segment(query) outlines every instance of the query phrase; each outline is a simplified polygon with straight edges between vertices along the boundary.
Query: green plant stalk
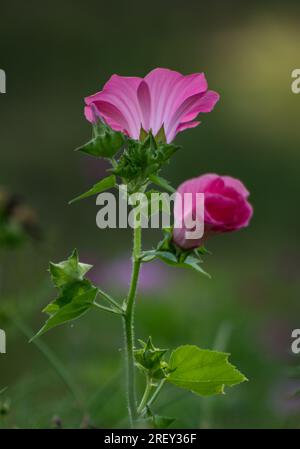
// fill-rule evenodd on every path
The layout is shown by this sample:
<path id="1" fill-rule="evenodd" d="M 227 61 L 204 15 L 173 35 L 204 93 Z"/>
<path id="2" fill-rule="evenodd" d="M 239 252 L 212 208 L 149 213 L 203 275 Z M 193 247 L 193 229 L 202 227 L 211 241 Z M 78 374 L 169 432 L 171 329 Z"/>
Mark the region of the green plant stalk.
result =
<path id="1" fill-rule="evenodd" d="M 148 402 L 152 389 L 152 385 L 151 380 L 149 376 L 147 376 L 146 381 L 146 385 L 144 393 L 137 411 L 138 411 L 138 414 L 141 414 Z"/>
<path id="2" fill-rule="evenodd" d="M 164 379 L 162 379 L 151 397 L 147 402 L 145 405 L 148 407 L 150 407 L 154 402 L 157 398 L 166 381 L 165 377 Z M 143 412 L 143 410 L 140 411 Z"/>
<path id="3" fill-rule="evenodd" d="M 141 262 L 140 258 L 141 252 L 141 227 L 135 223 L 133 241 L 132 264 L 132 272 L 130 285 L 126 303 L 126 307 L 124 317 L 125 352 L 127 376 L 127 396 L 130 426 L 133 427 L 138 416 L 136 399 L 135 380 L 134 344 L 134 313 L 136 293 L 138 284 L 138 280 Z"/>

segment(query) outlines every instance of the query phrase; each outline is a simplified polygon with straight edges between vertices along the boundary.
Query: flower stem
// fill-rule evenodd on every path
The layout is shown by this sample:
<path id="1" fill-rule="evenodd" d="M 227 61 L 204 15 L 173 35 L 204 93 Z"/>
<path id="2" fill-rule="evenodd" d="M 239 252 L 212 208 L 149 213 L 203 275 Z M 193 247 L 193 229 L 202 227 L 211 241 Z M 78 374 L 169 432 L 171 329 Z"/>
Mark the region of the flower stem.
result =
<path id="1" fill-rule="evenodd" d="M 121 312 L 123 312 L 123 310 L 119 304 L 109 295 L 105 292 L 99 288 L 98 287 L 98 291 L 101 296 L 105 299 L 112 305 Z"/>
<path id="2" fill-rule="evenodd" d="M 95 301 L 92 304 L 92 305 L 101 310 L 103 310 L 107 312 L 115 314 L 122 315 L 122 311 L 121 313 L 119 310 L 111 308 L 104 306 L 103 306 L 99 304 Z"/>
<path id="3" fill-rule="evenodd" d="M 141 228 L 136 222 L 134 229 L 132 261 L 132 272 L 129 292 L 127 297 L 126 306 L 124 317 L 125 348 L 127 375 L 127 395 L 129 418 L 131 427 L 134 427 L 138 414 L 137 409 L 135 385 L 135 374 L 134 351 L 134 310 L 136 293 L 141 262 L 140 258 L 141 250 Z"/>
<path id="4" fill-rule="evenodd" d="M 166 381 L 165 377 L 164 379 L 162 379 L 157 387 L 149 401 L 148 401 L 146 405 L 149 407 L 151 406 L 158 396 L 160 392 Z"/>
<path id="5" fill-rule="evenodd" d="M 142 410 L 143 411 L 147 404 L 152 390 L 152 385 L 151 380 L 148 375 L 146 379 L 146 385 L 143 397 L 138 408 L 138 414 L 141 414 Z"/>

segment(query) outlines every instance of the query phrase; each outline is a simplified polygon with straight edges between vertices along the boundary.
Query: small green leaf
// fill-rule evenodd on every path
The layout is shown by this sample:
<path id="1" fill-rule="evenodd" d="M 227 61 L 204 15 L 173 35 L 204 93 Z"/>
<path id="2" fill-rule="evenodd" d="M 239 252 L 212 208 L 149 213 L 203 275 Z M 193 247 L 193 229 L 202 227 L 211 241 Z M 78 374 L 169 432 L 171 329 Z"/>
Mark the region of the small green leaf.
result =
<path id="1" fill-rule="evenodd" d="M 109 189 L 115 186 L 116 182 L 116 179 L 114 175 L 111 175 L 101 180 L 97 183 L 90 189 L 86 192 L 78 196 L 69 202 L 69 204 L 73 204 L 73 203 L 78 201 L 89 197 L 100 193 Z"/>
<path id="2" fill-rule="evenodd" d="M 85 273 L 93 266 L 80 263 L 76 249 L 67 260 L 56 264 L 50 263 L 50 271 L 53 281 L 59 292 L 58 297 L 44 308 L 43 312 L 50 315 L 44 326 L 40 330 L 30 341 L 40 336 L 50 329 L 67 322 L 77 319 L 89 310 L 92 306 L 98 293 L 98 289 L 92 285 L 90 281 L 84 278 Z"/>
<path id="3" fill-rule="evenodd" d="M 153 418 L 153 424 L 154 428 L 161 429 L 165 429 L 169 427 L 176 419 L 176 418 L 169 417 L 167 416 L 153 415 L 152 420 Z"/>
<path id="4" fill-rule="evenodd" d="M 229 354 L 221 352 L 200 349 L 199 347 L 192 345 L 186 345 L 179 347 L 172 352 L 169 363 L 170 372 L 167 377 L 167 381 L 181 388 L 186 389 L 203 396 L 207 396 L 224 393 L 224 388 L 238 384 L 247 380 L 245 376 L 241 373 L 232 365 L 228 361 Z"/>
<path id="5" fill-rule="evenodd" d="M 171 193 L 174 193 L 175 191 L 175 190 L 166 179 L 157 175 L 152 174 L 150 175 L 149 176 L 149 180 L 154 184 L 158 186 Z"/>

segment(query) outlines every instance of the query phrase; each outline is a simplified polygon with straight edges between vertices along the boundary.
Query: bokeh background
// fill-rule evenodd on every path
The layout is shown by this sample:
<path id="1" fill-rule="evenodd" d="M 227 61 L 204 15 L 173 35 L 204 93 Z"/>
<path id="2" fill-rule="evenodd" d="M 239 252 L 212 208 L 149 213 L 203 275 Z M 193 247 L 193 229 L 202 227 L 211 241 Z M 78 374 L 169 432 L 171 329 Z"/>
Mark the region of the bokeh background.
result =
<path id="1" fill-rule="evenodd" d="M 298 1 L 177 1 L 80 1 L 46 2 L 14 0 L 0 4 L 0 67 L 7 73 L 7 93 L 0 96 L 0 185 L 19 198 L 33 238 L 14 248 L 1 247 L 0 327 L 7 332 L 7 355 L 0 354 L 0 389 L 8 387 L 1 395 L 0 427 L 122 427 L 127 426 L 122 361 L 122 331 L 117 317 L 94 312 L 69 325 L 58 328 L 30 345 L 27 341 L 45 320 L 41 310 L 55 295 L 47 271 L 48 261 L 63 261 L 76 246 L 84 262 L 95 264 L 91 275 L 101 286 L 122 298 L 128 285 L 130 240 L 130 230 L 98 230 L 95 223 L 97 209 L 94 198 L 68 207 L 69 200 L 89 187 L 103 176 L 105 168 L 102 162 L 73 152 L 74 148 L 88 140 L 91 130 L 83 115 L 83 97 L 98 90 L 113 73 L 143 76 L 155 66 L 167 67 L 186 73 L 205 71 L 210 88 L 221 93 L 221 100 L 213 112 L 204 116 L 201 126 L 177 136 L 177 143 L 183 146 L 163 173 L 176 186 L 187 178 L 210 172 L 232 175 L 243 180 L 250 191 L 255 213 L 250 227 L 238 233 L 214 238 L 206 245 L 213 254 L 205 257 L 205 269 L 212 274 L 212 280 L 178 269 L 171 269 L 160 263 L 144 271 L 137 303 L 136 335 L 144 339 L 151 335 L 158 346 L 170 348 L 186 343 L 229 351 L 233 362 L 248 376 L 249 382 L 228 390 L 225 396 L 203 399 L 171 387 L 166 388 L 156 405 L 156 410 L 161 414 L 178 417 L 173 427 L 276 428 L 300 426 L 300 400 L 295 394 L 300 385 L 299 357 L 290 351 L 292 329 L 300 327 L 299 280 L 299 228 L 300 96 L 291 92 L 291 72 L 300 65 L 300 6 Z M 144 247 L 148 248 L 162 237 L 160 232 L 144 231 Z"/>

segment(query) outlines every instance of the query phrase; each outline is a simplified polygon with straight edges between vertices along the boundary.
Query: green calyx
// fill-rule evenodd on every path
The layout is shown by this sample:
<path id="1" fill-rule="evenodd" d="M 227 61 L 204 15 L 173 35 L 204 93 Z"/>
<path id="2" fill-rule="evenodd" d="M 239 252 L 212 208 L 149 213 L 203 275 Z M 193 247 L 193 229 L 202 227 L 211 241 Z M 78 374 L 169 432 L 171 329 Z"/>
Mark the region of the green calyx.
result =
<path id="1" fill-rule="evenodd" d="M 143 141 L 138 141 L 128 138 L 126 148 L 117 161 L 112 171 L 116 175 L 122 178 L 122 183 L 127 184 L 129 193 L 133 193 L 139 190 L 150 182 L 158 183 L 156 178 L 152 181 L 150 176 L 155 176 L 168 161 L 179 148 L 178 146 L 156 141 L 151 132 L 150 131 Z"/>
<path id="2" fill-rule="evenodd" d="M 110 159 L 124 146 L 126 138 L 124 134 L 120 132 L 112 130 L 108 125 L 101 121 L 98 121 L 93 127 L 93 137 L 90 141 L 75 150 L 88 154 L 92 156 L 106 158 Z"/>

